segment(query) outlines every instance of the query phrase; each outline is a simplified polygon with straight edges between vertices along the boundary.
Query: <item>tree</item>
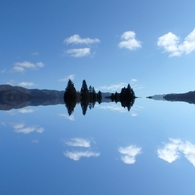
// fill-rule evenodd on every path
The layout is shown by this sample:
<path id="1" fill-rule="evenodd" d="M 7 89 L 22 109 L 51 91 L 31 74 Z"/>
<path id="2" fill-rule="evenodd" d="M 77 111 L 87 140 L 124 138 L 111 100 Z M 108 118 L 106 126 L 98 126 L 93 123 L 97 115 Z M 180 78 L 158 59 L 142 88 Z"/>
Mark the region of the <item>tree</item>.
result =
<path id="1" fill-rule="evenodd" d="M 76 105 L 77 97 L 77 93 L 75 87 L 74 88 L 74 83 L 69 79 L 67 86 L 65 90 L 64 97 L 65 107 L 66 105 L 68 113 L 70 116 L 73 112 Z"/>
<path id="2" fill-rule="evenodd" d="M 89 101 L 89 92 L 86 81 L 84 80 L 83 79 L 82 86 L 80 92 L 80 97 L 81 101 Z"/>

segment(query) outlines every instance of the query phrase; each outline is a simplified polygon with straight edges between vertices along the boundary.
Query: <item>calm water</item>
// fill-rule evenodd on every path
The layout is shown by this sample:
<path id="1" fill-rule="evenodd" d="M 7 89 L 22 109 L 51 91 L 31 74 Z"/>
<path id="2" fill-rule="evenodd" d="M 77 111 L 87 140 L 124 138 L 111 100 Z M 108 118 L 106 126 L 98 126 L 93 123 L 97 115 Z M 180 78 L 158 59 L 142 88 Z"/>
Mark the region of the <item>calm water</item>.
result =
<path id="1" fill-rule="evenodd" d="M 137 99 L 129 112 L 118 104 L 112 103 L 103 103 L 90 110 L 89 109 L 84 117 L 79 104 L 75 109 L 73 115 L 69 117 L 64 105 L 50 106 L 27 107 L 22 109 L 7 111 L 0 111 L 0 194 L 25 194 L 32 195 L 45 194 L 96 195 L 100 195 L 117 194 L 115 195 L 144 194 L 161 194 L 165 195 L 169 194 L 195 194 L 195 109 L 195 105 L 185 103 L 161 101 L 156 101 L 148 99 Z"/>

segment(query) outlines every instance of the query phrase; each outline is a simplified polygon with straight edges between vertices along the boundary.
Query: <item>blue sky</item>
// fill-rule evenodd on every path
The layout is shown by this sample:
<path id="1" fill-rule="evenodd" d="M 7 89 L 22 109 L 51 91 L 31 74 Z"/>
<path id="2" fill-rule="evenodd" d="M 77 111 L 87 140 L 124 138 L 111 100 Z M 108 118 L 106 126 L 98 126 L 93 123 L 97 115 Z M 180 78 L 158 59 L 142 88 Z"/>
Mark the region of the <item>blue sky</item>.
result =
<path id="1" fill-rule="evenodd" d="M 183 0 L 179 1 L 173 0 L 158 1 L 152 0 L 144 1 L 140 0 L 104 1 L 88 1 L 61 0 L 55 1 L 49 0 L 45 1 L 31 0 L 28 1 L 22 0 L 15 1 L 11 0 L 2 0 L 0 4 L 0 24 L 1 28 L 0 39 L 0 80 L 1 84 L 9 83 L 10 84 L 23 86 L 29 88 L 52 89 L 63 90 L 66 86 L 68 77 L 72 79 L 77 89 L 80 89 L 82 80 L 86 79 L 87 83 L 102 91 L 119 91 L 123 85 L 130 83 L 134 90 L 137 96 L 145 97 L 149 95 L 160 94 L 175 92 L 186 92 L 190 90 L 194 90 L 195 52 L 195 31 L 194 12 L 195 2 L 191 0 Z"/>

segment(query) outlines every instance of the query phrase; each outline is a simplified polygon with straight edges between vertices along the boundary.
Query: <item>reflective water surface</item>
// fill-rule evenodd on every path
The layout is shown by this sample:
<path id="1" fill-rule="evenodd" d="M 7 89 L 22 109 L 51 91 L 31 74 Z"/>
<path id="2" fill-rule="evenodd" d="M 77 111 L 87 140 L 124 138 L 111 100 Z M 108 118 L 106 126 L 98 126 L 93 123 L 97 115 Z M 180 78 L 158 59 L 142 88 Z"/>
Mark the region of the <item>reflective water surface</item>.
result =
<path id="1" fill-rule="evenodd" d="M 194 121 L 195 117 L 195 105 L 179 102 L 155 101 L 154 100 L 138 98 L 129 112 L 119 104 L 109 103 L 96 104 L 94 109 L 88 110 L 85 116 L 82 114 L 81 107 L 77 105 L 72 116 L 68 116 L 65 105 L 29 107 L 7 111 L 0 111 L 0 184 L 1 194 L 72 194 L 99 195 L 118 194 L 122 195 L 135 194 L 195 194 L 195 125 Z"/>

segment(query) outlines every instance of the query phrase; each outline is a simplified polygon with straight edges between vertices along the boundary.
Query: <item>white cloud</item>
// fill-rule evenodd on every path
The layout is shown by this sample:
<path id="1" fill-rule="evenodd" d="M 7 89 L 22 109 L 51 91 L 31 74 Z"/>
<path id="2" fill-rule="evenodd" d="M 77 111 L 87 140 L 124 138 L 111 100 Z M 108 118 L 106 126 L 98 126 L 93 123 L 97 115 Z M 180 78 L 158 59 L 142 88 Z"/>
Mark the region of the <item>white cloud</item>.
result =
<path id="1" fill-rule="evenodd" d="M 133 145 L 129 145 L 131 146 L 123 147 L 119 147 L 118 150 L 121 155 L 121 159 L 124 163 L 129 164 L 134 164 L 136 161 L 136 156 L 140 154 L 141 154 L 141 148 Z"/>
<path id="2" fill-rule="evenodd" d="M 24 72 L 28 69 L 33 69 L 31 70 L 35 69 L 38 69 L 44 67 L 44 64 L 42 62 L 38 62 L 34 64 L 30 62 L 26 61 L 22 62 L 16 62 L 14 65 L 13 70 L 16 72 Z"/>
<path id="3" fill-rule="evenodd" d="M 168 33 L 158 38 L 157 46 L 158 44 L 158 46 L 163 48 L 165 52 L 166 52 L 170 53 L 169 57 L 176 56 L 180 56 L 185 53 L 186 54 L 188 54 L 195 50 L 195 28 L 184 40 L 183 42 L 180 42 L 180 38 L 171 32 Z"/>
<path id="4" fill-rule="evenodd" d="M 73 81 L 75 76 L 76 75 L 73 74 L 69 75 L 66 77 L 58 80 L 61 82 L 65 82 L 69 80 L 69 79 Z"/>
<path id="5" fill-rule="evenodd" d="M 86 147 L 87 148 L 91 146 L 89 145 L 91 145 L 89 140 L 81 138 L 73 138 L 68 141 L 65 141 L 65 144 L 69 146 L 78 147 Z"/>
<path id="6" fill-rule="evenodd" d="M 178 150 L 179 148 L 178 147 L 181 141 L 179 140 L 174 139 L 170 139 L 170 143 L 165 144 L 164 148 L 160 149 L 157 150 L 158 157 L 170 163 L 171 163 L 177 159 L 178 157 L 179 159 L 179 150 Z"/>
<path id="7" fill-rule="evenodd" d="M 75 119 L 74 120 L 74 115 L 73 114 L 69 116 L 70 115 L 64 114 L 59 114 L 59 116 L 64 117 L 66 119 L 71 120 L 69 121 L 74 121 Z"/>
<path id="8" fill-rule="evenodd" d="M 35 86 L 34 85 L 34 83 L 32 82 L 21 82 L 17 84 L 20 86 L 25 87 Z"/>
<path id="9" fill-rule="evenodd" d="M 127 31 L 125 32 L 121 35 L 121 37 L 122 41 L 118 44 L 118 47 L 121 48 L 125 48 L 130 50 L 134 50 L 140 48 L 141 48 L 141 42 L 135 39 L 137 38 L 135 38 L 136 36 L 135 32 L 131 31 Z"/>
<path id="10" fill-rule="evenodd" d="M 39 127 L 33 126 L 25 126 L 25 124 L 23 123 L 16 123 L 18 124 L 14 124 L 13 127 L 15 132 L 18 133 L 28 134 L 34 132 L 41 133 L 45 130 L 44 129 Z"/>
<path id="11" fill-rule="evenodd" d="M 18 110 L 18 112 L 24 114 L 29 113 L 33 113 L 35 111 L 32 109 L 24 109 L 26 108 Z"/>
<path id="12" fill-rule="evenodd" d="M 163 148 L 158 149 L 157 151 L 158 157 L 170 163 L 171 163 L 177 159 L 179 158 L 181 153 L 184 155 L 187 160 L 195 166 L 195 145 L 188 141 L 184 142 L 179 139 L 169 139 L 170 141 L 169 143 L 165 143 Z"/>
<path id="13" fill-rule="evenodd" d="M 67 151 L 63 153 L 65 154 L 64 155 L 69 158 L 75 161 L 77 161 L 81 159 L 79 158 L 85 157 L 89 158 L 90 157 L 97 157 L 101 154 L 97 152 L 87 151 L 77 151 L 69 152 L 71 151 Z"/>
<path id="14" fill-rule="evenodd" d="M 120 90 L 124 87 L 128 87 L 126 86 L 129 84 L 122 82 L 121 83 L 108 85 L 101 86 L 96 89 L 97 90 L 101 90 L 114 91 L 114 92 L 118 90 Z"/>
<path id="15" fill-rule="evenodd" d="M 99 43 L 100 41 L 99 39 L 95 38 L 94 39 L 88 38 L 82 38 L 78 35 L 76 34 L 72 36 L 69 36 L 71 37 L 65 39 L 64 42 L 64 43 L 69 44 L 90 44 Z"/>
<path id="16" fill-rule="evenodd" d="M 75 49 L 70 49 L 64 52 L 67 54 L 71 56 L 72 57 L 76 57 L 74 58 L 81 57 L 82 57 L 90 55 L 91 51 L 90 48 L 79 48 Z"/>
<path id="17" fill-rule="evenodd" d="M 131 112 L 131 116 L 134 117 L 136 117 L 138 114 L 134 112 Z"/>
<path id="18" fill-rule="evenodd" d="M 139 82 L 138 81 L 138 80 L 134 78 L 132 80 L 131 78 L 131 83 Z"/>

